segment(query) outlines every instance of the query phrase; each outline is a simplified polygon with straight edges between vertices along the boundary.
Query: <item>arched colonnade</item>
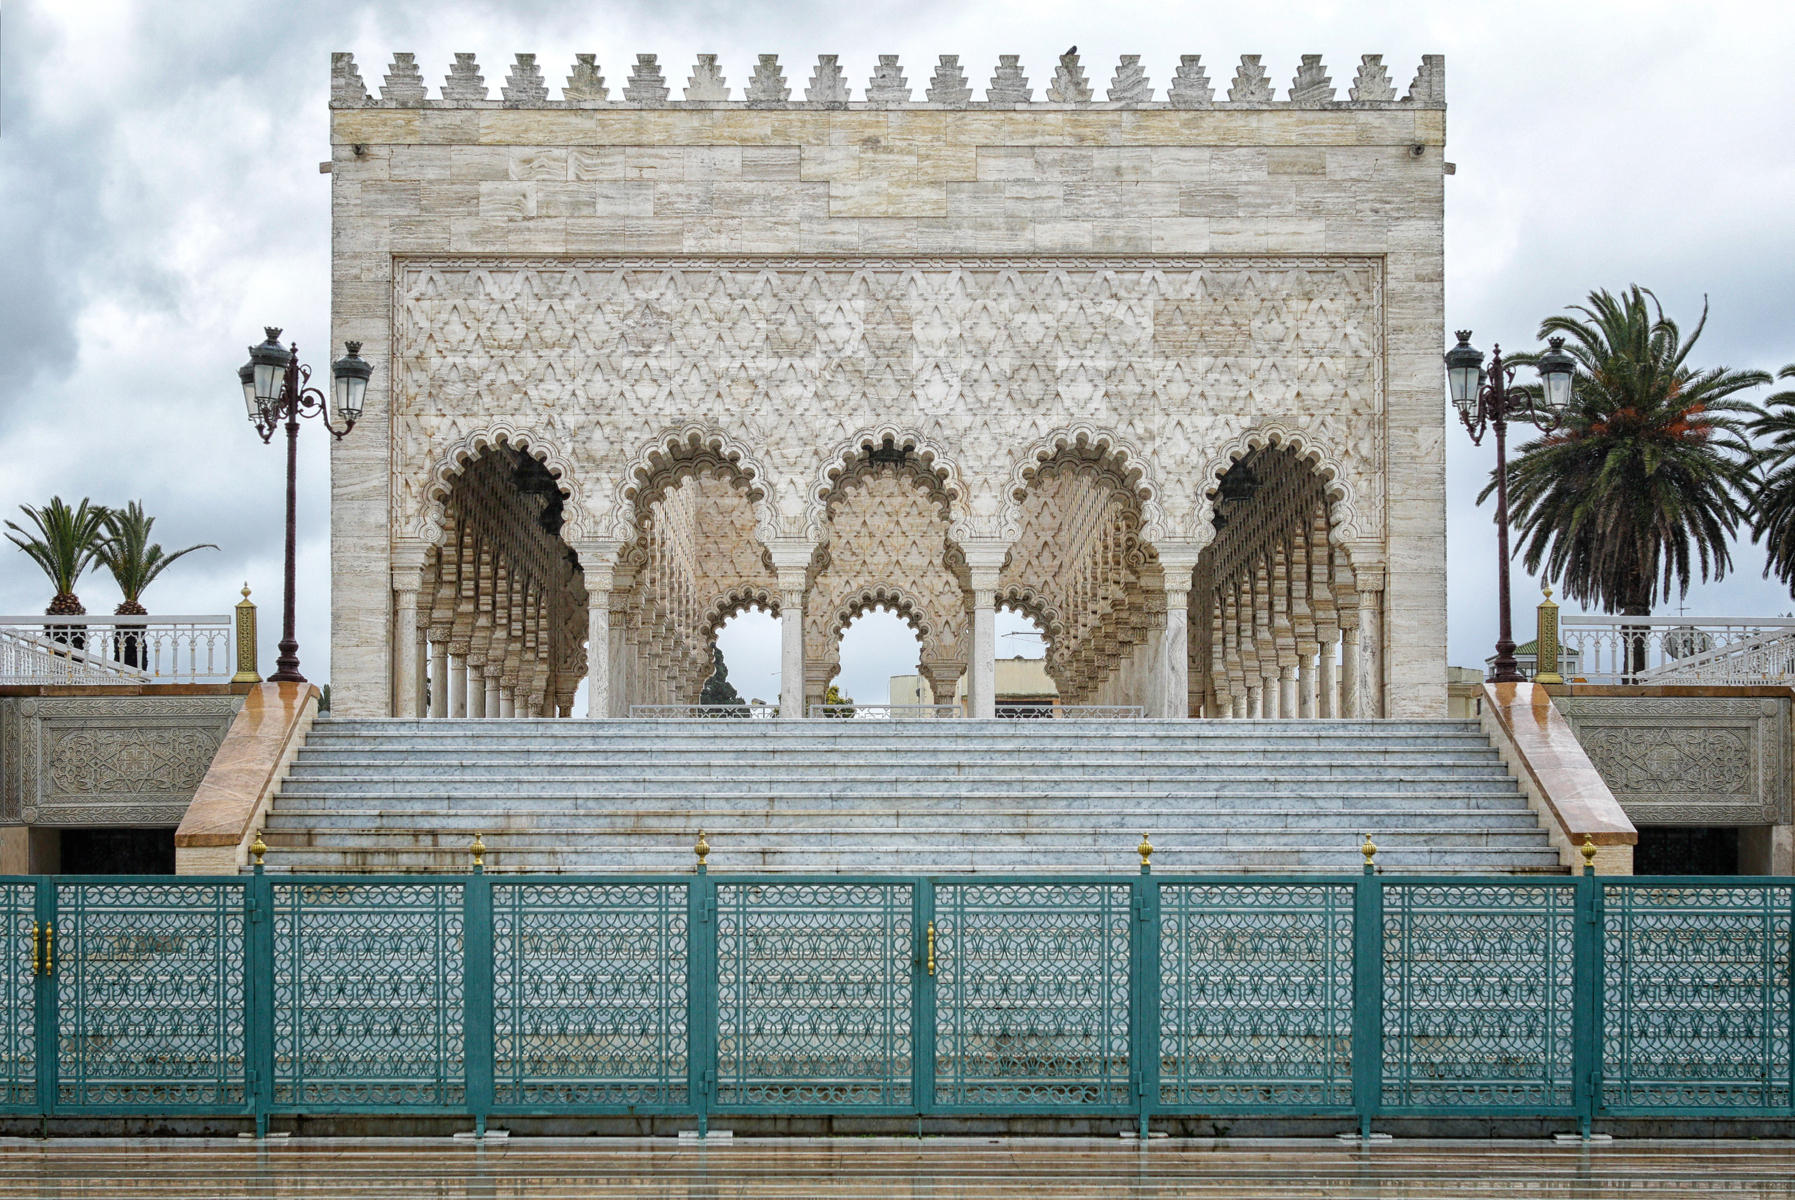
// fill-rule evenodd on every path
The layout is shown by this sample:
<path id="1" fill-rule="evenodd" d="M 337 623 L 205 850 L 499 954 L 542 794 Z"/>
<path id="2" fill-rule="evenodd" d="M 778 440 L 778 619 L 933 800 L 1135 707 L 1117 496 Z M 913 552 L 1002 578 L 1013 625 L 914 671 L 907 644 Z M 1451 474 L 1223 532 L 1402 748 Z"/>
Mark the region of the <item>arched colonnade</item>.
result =
<path id="1" fill-rule="evenodd" d="M 1084 431 L 1032 447 L 1019 464 L 999 538 L 968 535 L 965 488 L 952 462 L 924 439 L 889 430 L 867 435 L 819 469 L 803 537 L 777 536 L 763 479 L 738 443 L 697 426 L 669 434 L 640 455 L 617 492 L 627 519 L 598 539 L 576 526 L 580 486 L 566 462 L 525 435 L 503 432 L 438 464 L 427 538 L 393 572 L 395 636 L 392 711 L 399 716 L 569 716 L 583 686 L 590 716 L 629 716 L 632 706 L 694 704 L 710 671 L 716 630 L 736 612 L 762 607 L 781 621 L 781 716 L 806 714 L 839 671 L 841 631 L 864 610 L 885 606 L 913 627 L 921 647 L 920 669 L 937 696 L 949 696 L 966 673 L 969 716 L 994 716 L 995 612 L 1010 607 L 1033 619 L 1046 637 L 1046 667 L 1066 706 L 1136 706 L 1152 717 L 1341 717 L 1382 715 L 1381 567 L 1359 564 L 1336 536 L 1344 493 L 1334 471 L 1300 437 L 1273 431 L 1246 436 L 1209 470 L 1214 537 L 1201 545 L 1154 536 L 1154 483 L 1122 447 Z"/>

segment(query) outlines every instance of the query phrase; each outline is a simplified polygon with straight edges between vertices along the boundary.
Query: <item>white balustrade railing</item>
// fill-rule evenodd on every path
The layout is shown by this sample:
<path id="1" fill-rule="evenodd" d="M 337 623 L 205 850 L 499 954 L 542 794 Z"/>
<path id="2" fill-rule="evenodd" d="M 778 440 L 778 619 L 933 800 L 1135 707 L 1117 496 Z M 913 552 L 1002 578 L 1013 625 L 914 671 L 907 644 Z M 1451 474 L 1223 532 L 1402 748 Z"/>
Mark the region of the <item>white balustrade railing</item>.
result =
<path id="1" fill-rule="evenodd" d="M 744 703 L 735 705 L 719 704 L 630 704 L 628 716 L 639 719 L 764 719 L 778 716 L 778 705 L 761 703 Z"/>
<path id="2" fill-rule="evenodd" d="M 962 715 L 961 707 L 956 704 L 874 704 L 844 703 L 840 704 L 811 704 L 808 711 L 811 718 L 896 720 L 903 719 L 954 718 Z"/>
<path id="3" fill-rule="evenodd" d="M 1560 618 L 1560 640 L 1565 650 L 1577 652 L 1573 670 L 1559 668 L 1567 679 L 1606 684 L 1689 684 L 1734 685 L 1795 683 L 1795 618 L 1606 617 L 1567 616 Z"/>
<path id="4" fill-rule="evenodd" d="M 0 616 L 0 685 L 84 685 L 134 683 L 226 683 L 233 675 L 234 624 L 231 615 L 175 616 L 25 616 Z"/>

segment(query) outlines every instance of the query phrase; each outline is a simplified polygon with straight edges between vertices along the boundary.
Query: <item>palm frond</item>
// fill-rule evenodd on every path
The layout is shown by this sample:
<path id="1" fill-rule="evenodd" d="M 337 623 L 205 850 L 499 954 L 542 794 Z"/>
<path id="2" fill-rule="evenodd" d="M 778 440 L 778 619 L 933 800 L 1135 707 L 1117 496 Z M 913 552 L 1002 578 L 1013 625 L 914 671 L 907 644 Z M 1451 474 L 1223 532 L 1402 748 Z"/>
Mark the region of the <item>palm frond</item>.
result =
<path id="1" fill-rule="evenodd" d="M 213 544 L 197 544 L 172 553 L 165 552 L 160 545 L 149 541 L 155 518 L 146 515 L 139 501 L 132 500 L 124 509 L 110 510 L 105 516 L 106 536 L 97 547 L 94 557 L 110 571 L 122 594 L 125 605 L 132 606 L 139 604 L 143 592 L 174 562 L 198 549 L 219 548 Z"/>

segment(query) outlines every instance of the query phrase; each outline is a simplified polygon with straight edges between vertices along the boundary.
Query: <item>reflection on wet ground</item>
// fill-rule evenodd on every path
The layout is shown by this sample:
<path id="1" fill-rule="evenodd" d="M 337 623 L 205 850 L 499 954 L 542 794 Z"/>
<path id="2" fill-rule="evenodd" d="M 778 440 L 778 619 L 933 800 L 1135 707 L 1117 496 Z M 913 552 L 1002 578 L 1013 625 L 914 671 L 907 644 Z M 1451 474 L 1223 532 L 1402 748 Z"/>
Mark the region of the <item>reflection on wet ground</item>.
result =
<path id="1" fill-rule="evenodd" d="M 1391 1198 L 1442 1200 L 1465 1198 L 1776 1197 L 1795 1200 L 1795 1142 L 1619 1142 L 1586 1146 L 1537 1141 L 1348 1143 L 1306 1140 L 1120 1142 L 1089 1139 L 809 1139 L 713 1141 L 521 1139 L 476 1143 L 446 1139 L 151 1140 L 0 1139 L 0 1197 L 135 1198 L 207 1197 L 282 1200 L 373 1200 L 384 1197 L 472 1200 L 624 1198 L 666 1200 L 819 1200 L 836 1197 L 948 1200 L 1201 1197 L 1206 1199 Z"/>

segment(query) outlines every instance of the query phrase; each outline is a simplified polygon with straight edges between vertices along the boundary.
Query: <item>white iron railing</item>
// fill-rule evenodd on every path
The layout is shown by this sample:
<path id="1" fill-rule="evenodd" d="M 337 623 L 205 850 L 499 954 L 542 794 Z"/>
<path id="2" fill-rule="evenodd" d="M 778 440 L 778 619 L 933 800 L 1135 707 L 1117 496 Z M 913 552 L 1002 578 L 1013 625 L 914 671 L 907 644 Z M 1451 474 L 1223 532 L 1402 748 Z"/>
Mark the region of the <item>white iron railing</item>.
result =
<path id="1" fill-rule="evenodd" d="M 813 703 L 808 707 L 809 716 L 813 718 L 893 720 L 904 719 L 954 718 L 963 715 L 958 704 L 862 704 L 858 703 L 826 704 Z"/>
<path id="2" fill-rule="evenodd" d="M 26 616 L 0 616 L 0 685 L 85 685 L 131 683 L 225 683 L 233 676 L 233 619 L 230 615 L 178 616 Z"/>
<path id="3" fill-rule="evenodd" d="M 1560 667 L 1566 678 L 1606 684 L 1691 684 L 1734 685 L 1795 683 L 1795 618 L 1606 617 L 1567 616 L 1560 618 L 1560 638 L 1564 648 L 1578 652 L 1575 673 Z"/>
<path id="4" fill-rule="evenodd" d="M 777 717 L 779 705 L 762 703 L 745 703 L 736 705 L 716 704 L 632 704 L 629 708 L 629 717 L 639 719 L 761 719 Z"/>
<path id="5" fill-rule="evenodd" d="M 1038 717 L 1051 719 L 1072 720 L 1091 719 L 1100 720 L 1145 718 L 1145 707 L 1140 705 L 1034 705 L 1014 704 L 1007 706 L 1010 710 L 1007 714 L 1000 703 L 998 715 L 1031 718 Z"/>

